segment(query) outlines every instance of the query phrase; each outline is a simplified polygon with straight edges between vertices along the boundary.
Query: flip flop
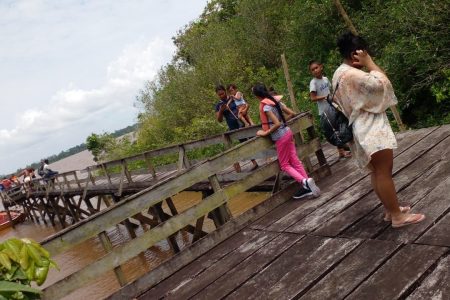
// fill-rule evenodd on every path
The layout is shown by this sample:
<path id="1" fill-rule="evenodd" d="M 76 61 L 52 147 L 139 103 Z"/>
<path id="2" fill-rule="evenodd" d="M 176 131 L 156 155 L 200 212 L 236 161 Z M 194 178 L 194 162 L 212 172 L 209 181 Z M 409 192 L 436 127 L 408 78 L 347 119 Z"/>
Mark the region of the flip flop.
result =
<path id="1" fill-rule="evenodd" d="M 401 206 L 399 207 L 401 212 L 401 213 L 405 213 L 410 211 L 411 209 L 411 207 L 409 206 Z M 391 215 L 389 213 L 385 213 L 384 219 L 383 220 L 387 222 L 391 222 Z"/>
<path id="2" fill-rule="evenodd" d="M 396 224 L 391 223 L 393 228 L 398 228 L 409 225 L 418 223 L 424 220 L 425 219 L 425 215 L 421 214 L 409 214 L 405 220 L 402 223 Z"/>

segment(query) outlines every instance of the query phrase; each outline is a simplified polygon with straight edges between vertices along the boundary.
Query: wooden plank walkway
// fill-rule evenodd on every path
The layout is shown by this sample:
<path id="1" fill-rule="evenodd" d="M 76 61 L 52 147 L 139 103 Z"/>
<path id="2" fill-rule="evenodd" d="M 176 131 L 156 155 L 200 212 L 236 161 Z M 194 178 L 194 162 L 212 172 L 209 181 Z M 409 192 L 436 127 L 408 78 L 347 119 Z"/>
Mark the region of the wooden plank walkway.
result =
<path id="1" fill-rule="evenodd" d="M 320 198 L 296 201 L 276 199 L 276 204 L 264 203 L 254 209 L 257 220 L 227 223 L 210 236 L 205 237 L 145 276 L 126 286 L 113 295 L 112 299 L 128 298 L 139 290 L 138 299 L 450 299 L 450 198 L 450 125 L 410 131 L 398 135 L 399 148 L 394 151 L 394 179 L 401 204 L 410 204 L 413 211 L 425 213 L 427 218 L 423 223 L 393 230 L 388 222 L 383 221 L 383 210 L 370 185 L 370 178 L 356 170 L 352 160 L 336 163 L 332 165 L 333 174 L 318 183 L 323 192 Z M 216 246 L 205 253 L 201 253 L 201 247 L 216 240 Z M 287 199 L 295 190 L 295 186 L 279 192 Z M 224 239 L 226 232 L 229 237 Z"/>

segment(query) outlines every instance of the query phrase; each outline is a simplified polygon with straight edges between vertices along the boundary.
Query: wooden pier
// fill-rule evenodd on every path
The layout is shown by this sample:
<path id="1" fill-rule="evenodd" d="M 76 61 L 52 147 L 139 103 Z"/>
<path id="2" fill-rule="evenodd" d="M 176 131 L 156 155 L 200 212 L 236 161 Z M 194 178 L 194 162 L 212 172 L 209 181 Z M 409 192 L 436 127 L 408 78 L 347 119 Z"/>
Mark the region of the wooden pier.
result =
<path id="1" fill-rule="evenodd" d="M 16 193 L 7 195 L 7 206 L 15 204 L 23 205 L 29 216 L 36 221 L 48 219 L 54 224 L 59 224 L 67 227 L 41 243 L 53 255 L 57 255 L 89 239 L 98 237 L 106 251 L 104 257 L 44 289 L 44 299 L 58 299 L 65 296 L 109 271 L 114 271 L 118 282 L 122 287 L 129 282 L 121 268 L 122 264 L 144 252 L 161 240 L 167 240 L 174 253 L 181 252 L 174 235 L 181 231 L 189 234 L 190 243 L 196 243 L 208 234 L 203 228 L 206 217 L 211 219 L 217 229 L 233 220 L 227 204 L 232 197 L 249 190 L 269 187 L 274 195 L 286 186 L 285 178 L 279 168 L 277 161 L 273 159 L 273 144 L 268 138 L 255 138 L 255 134 L 259 127 L 255 126 L 198 141 L 151 151 L 135 156 L 89 168 L 83 172 L 71 172 L 58 175 L 54 180 L 46 183 L 41 180 L 33 182 L 33 186 Z M 321 147 L 320 139 L 315 135 L 311 114 L 303 113 L 289 121 L 289 125 L 296 137 L 298 152 L 312 176 L 317 178 L 330 175 L 330 170 Z M 203 190 L 204 197 L 201 202 L 180 213 L 171 201 L 171 197 L 185 190 Z M 218 144 L 222 145 L 225 150 L 214 156 L 196 162 L 189 160 L 189 151 Z M 128 227 L 131 239 L 119 246 L 113 247 L 107 233 L 109 229 L 121 224 Z M 174 164 L 156 168 L 152 160 L 157 155 L 174 155 L 176 159 Z M 259 168 L 250 172 L 248 167 L 239 167 L 236 163 L 248 161 L 257 158 L 261 163 Z M 144 229 L 137 232 L 129 224 L 133 221 L 139 221 Z M 244 143 L 236 142 L 244 138 L 252 138 Z M 163 201 L 167 204 L 167 211 L 163 207 Z M 108 196 L 117 201 L 107 201 Z"/>
<path id="2" fill-rule="evenodd" d="M 450 299 L 450 197 L 450 125 L 407 132 L 398 135 L 399 148 L 395 150 L 394 177 L 400 202 L 411 205 L 414 211 L 426 213 L 426 220 L 421 223 L 398 229 L 391 228 L 390 223 L 383 220 L 383 208 L 370 186 L 370 178 L 366 175 L 359 173 L 351 160 L 334 164 L 332 168 L 333 175 L 318 182 L 323 192 L 321 198 L 296 201 L 289 198 L 296 189 L 295 185 L 281 191 L 265 202 L 213 232 L 146 275 L 124 287 L 109 298 L 114 299 L 232 299 Z"/>
<path id="3" fill-rule="evenodd" d="M 196 162 L 188 160 L 188 144 L 171 147 L 178 159 L 171 169 L 166 166 L 159 170 L 150 164 L 147 172 L 132 170 L 131 165 L 144 160 L 142 155 L 117 161 L 85 171 L 84 179 L 77 173 L 81 188 L 75 188 L 81 208 L 88 207 L 84 200 L 92 190 L 92 198 L 102 196 L 119 197 L 108 205 L 91 206 L 99 210 L 81 212 L 81 218 L 71 224 L 73 218 L 67 212 L 64 219 L 67 228 L 41 242 L 54 256 L 96 236 L 103 244 L 105 256 L 44 289 L 44 299 L 59 299 L 94 281 L 107 272 L 113 271 L 121 288 L 108 297 L 114 299 L 347 299 L 449 299 L 450 241 L 449 227 L 450 221 L 450 125 L 404 132 L 397 135 L 399 147 L 394 152 L 394 178 L 400 201 L 413 207 L 413 211 L 425 213 L 427 218 L 423 223 L 392 230 L 389 222 L 383 221 L 383 209 L 371 187 L 369 176 L 358 171 L 352 159 L 337 162 L 334 148 L 327 146 L 323 149 L 313 130 L 311 115 L 305 113 L 292 120 L 290 126 L 296 134 L 298 153 L 322 190 L 322 195 L 315 199 L 292 200 L 291 196 L 298 188 L 298 184 L 285 180 L 276 160 L 267 159 L 273 152 L 273 144 L 266 138 L 254 138 L 240 144 L 233 142 L 239 139 L 253 136 L 257 128 L 249 128 L 191 143 L 222 143 L 226 150 L 212 157 Z M 175 255 L 140 278 L 129 280 L 122 269 L 122 265 L 162 240 L 167 240 Z M 271 187 L 272 193 L 265 201 L 235 218 L 230 214 L 227 204 L 234 196 L 259 186 Z M 181 212 L 170 205 L 171 196 L 189 189 L 204 190 L 204 198 L 197 204 Z M 137 221 L 150 227 L 136 233 L 130 225 L 130 240 L 113 247 L 108 236 L 108 229 Z M 251 172 L 244 167 L 240 174 L 235 171 L 237 161 L 248 161 L 256 157 L 262 162 L 260 168 Z M 63 196 L 70 195 L 69 187 L 63 188 L 64 179 L 58 179 L 52 192 Z M 188 234 L 190 243 L 181 250 L 175 237 L 181 232 Z M 203 228 L 206 218 L 213 219 L 216 229 L 209 233 Z M 48 209 L 50 214 L 64 209 L 61 201 L 57 210 Z M 43 193 L 51 194 L 47 188 L 36 193 Z M 57 225 L 63 216 L 54 218 Z M 123 196 L 117 196 L 120 188 Z"/>

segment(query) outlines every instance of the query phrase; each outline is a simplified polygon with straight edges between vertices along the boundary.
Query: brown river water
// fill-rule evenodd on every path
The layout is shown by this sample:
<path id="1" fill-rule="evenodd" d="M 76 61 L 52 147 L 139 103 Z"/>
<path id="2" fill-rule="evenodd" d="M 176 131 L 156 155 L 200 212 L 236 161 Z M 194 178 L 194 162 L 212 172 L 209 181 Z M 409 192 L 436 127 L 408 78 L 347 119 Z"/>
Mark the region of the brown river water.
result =
<path id="1" fill-rule="evenodd" d="M 83 243 L 82 243 L 66 252 L 53 257 L 59 266 L 61 271 L 51 269 L 45 283 L 40 287 L 43 288 L 65 277 L 102 257 L 105 253 L 99 239 L 93 238 Z M 154 268 L 167 259 L 173 254 L 167 242 L 162 241 L 151 248 L 133 259 L 122 265 L 122 269 L 129 283 Z M 94 282 L 66 296 L 64 299 L 101 299 L 111 294 L 120 288 L 112 270 L 99 278 Z M 37 224 L 27 220 L 26 222 L 19 224 L 13 229 L 11 228 L 0 231 L 0 242 L 11 237 L 27 237 L 39 241 L 55 233 L 58 229 L 49 225 Z M 230 200 L 229 207 L 234 217 L 237 216 L 266 199 L 270 195 L 267 193 L 244 193 Z M 183 192 L 173 197 L 174 203 L 178 211 L 181 212 L 197 203 L 201 200 L 201 193 L 191 192 Z M 131 239 L 127 231 L 122 225 L 118 225 L 108 230 L 108 235 L 114 247 Z M 183 248 L 190 243 L 190 235 L 184 232 L 177 234 L 177 241 L 181 248 Z M 211 220 L 205 219 L 204 230 L 208 232 L 214 230 L 214 226 Z M 140 226 L 137 231 L 138 236 L 144 231 Z"/>

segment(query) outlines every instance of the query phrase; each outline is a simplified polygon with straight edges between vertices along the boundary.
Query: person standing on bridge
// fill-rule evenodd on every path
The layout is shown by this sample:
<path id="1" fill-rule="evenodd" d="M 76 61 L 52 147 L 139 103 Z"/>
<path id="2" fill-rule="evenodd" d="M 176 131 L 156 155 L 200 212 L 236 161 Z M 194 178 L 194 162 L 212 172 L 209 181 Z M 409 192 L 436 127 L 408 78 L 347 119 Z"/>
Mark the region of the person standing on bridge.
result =
<path id="1" fill-rule="evenodd" d="M 293 195 L 293 199 L 299 199 L 309 195 L 316 197 L 320 196 L 320 190 L 315 183 L 314 179 L 308 176 L 301 162 L 298 157 L 293 137 L 293 133 L 286 124 L 286 120 L 291 118 L 296 114 L 281 102 L 281 96 L 272 96 L 263 84 L 258 84 L 253 87 L 253 93 L 260 101 L 260 114 L 262 129 L 257 131 L 257 136 L 265 137 L 270 135 L 271 138 L 275 143 L 280 168 L 296 180 L 301 185 L 300 190 Z M 288 116 L 285 119 L 283 112 Z"/>
<path id="2" fill-rule="evenodd" d="M 242 122 L 238 119 L 238 110 L 233 98 L 228 96 L 225 87 L 222 85 L 217 85 L 215 89 L 217 95 L 220 101 L 215 105 L 216 117 L 217 121 L 221 123 L 225 117 L 226 122 L 228 126 L 229 130 L 235 130 L 244 127 Z M 252 171 L 258 168 L 258 165 L 255 159 L 251 159 L 253 166 L 250 171 Z M 241 139 L 238 141 L 243 142 L 248 139 Z M 240 172 L 240 169 L 236 171 Z"/>
<path id="3" fill-rule="evenodd" d="M 393 163 L 393 149 L 397 147 L 396 140 L 386 115 L 385 110 L 397 103 L 397 99 L 394 93 L 391 83 L 381 68 L 375 64 L 368 52 L 367 44 L 363 38 L 348 32 L 338 38 L 337 45 L 343 58 L 343 62 L 334 73 L 332 82 L 336 92 L 334 100 L 343 108 L 343 112 L 352 126 L 354 139 L 350 145 L 360 168 L 370 172 L 373 189 L 385 208 L 384 220 L 392 222 L 392 227 L 396 228 L 411 224 L 419 223 L 425 219 L 425 215 L 409 213 L 410 207 L 400 207 L 398 200 L 392 175 Z M 368 72 L 363 71 L 362 68 L 366 68 Z"/>

